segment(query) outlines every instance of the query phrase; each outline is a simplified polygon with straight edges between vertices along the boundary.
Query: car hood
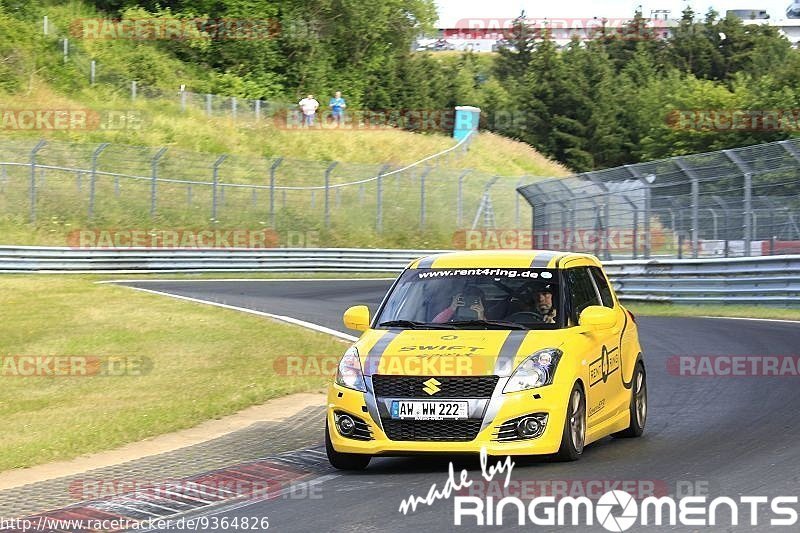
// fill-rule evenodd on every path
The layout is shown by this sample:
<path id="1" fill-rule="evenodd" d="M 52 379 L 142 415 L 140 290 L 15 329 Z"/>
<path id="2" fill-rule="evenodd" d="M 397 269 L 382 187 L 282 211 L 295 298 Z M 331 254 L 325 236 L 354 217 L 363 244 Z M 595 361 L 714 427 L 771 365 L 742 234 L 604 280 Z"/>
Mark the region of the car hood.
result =
<path id="1" fill-rule="evenodd" d="M 566 330 L 404 330 L 394 329 L 390 330 L 368 330 L 356 344 L 365 375 L 375 375 L 465 376 L 490 375 L 509 376 L 520 362 L 540 349 L 560 347 L 570 333 Z"/>

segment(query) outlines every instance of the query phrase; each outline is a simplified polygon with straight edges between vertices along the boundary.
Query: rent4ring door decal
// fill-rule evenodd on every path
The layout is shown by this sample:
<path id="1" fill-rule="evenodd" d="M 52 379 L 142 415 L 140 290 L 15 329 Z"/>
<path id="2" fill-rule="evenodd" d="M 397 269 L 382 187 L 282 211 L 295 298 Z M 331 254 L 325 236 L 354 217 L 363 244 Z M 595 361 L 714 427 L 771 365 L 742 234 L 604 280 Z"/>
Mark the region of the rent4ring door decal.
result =
<path id="1" fill-rule="evenodd" d="M 609 348 L 605 345 L 603 345 L 601 353 L 598 358 L 591 362 L 589 371 L 590 379 L 590 388 L 601 382 L 606 383 L 610 375 L 619 370 L 620 366 L 620 351 L 618 347 Z"/>

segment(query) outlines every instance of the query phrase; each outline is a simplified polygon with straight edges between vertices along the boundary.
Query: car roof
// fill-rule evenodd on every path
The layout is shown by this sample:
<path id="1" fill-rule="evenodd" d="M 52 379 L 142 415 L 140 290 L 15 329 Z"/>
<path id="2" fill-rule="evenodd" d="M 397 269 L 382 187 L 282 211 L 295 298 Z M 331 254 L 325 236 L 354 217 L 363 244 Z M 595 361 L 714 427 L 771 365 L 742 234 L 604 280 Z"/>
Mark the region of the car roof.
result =
<path id="1" fill-rule="evenodd" d="M 479 250 L 477 251 L 463 251 L 445 252 L 423 257 L 411 262 L 407 267 L 412 269 L 433 268 L 566 268 L 577 266 L 601 266 L 600 261 L 594 255 L 578 253 L 546 250 Z"/>

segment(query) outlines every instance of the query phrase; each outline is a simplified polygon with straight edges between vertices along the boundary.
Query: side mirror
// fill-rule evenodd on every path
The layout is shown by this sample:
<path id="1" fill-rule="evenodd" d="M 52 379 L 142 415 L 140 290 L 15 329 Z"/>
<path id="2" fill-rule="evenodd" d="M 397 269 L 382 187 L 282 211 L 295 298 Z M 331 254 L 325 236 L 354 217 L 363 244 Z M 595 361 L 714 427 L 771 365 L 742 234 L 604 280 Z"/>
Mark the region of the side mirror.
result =
<path id="1" fill-rule="evenodd" d="M 345 327 L 354 330 L 361 331 L 365 331 L 369 328 L 370 318 L 370 312 L 367 306 L 360 305 L 348 308 L 343 315 L 343 320 Z"/>
<path id="2" fill-rule="evenodd" d="M 579 320 L 579 325 L 593 329 L 607 329 L 612 327 L 617 321 L 617 314 L 613 309 L 602 306 L 588 306 L 580 313 Z"/>

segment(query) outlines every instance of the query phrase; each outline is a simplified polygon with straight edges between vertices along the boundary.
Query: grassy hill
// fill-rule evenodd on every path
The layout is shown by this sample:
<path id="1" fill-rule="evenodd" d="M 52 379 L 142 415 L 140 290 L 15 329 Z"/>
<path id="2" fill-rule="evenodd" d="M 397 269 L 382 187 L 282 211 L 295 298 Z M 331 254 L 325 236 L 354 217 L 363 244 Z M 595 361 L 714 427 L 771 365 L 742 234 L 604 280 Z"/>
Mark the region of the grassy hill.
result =
<path id="1" fill-rule="evenodd" d="M 159 167 L 159 177 L 180 180 L 211 181 L 210 167 L 218 154 L 231 154 L 220 170 L 220 183 L 265 184 L 270 162 L 283 157 L 276 180 L 279 186 L 319 186 L 329 162 L 339 162 L 330 183 L 342 183 L 376 176 L 383 164 L 395 169 L 454 146 L 455 140 L 440 134 L 418 134 L 396 129 L 316 130 L 285 129 L 267 117 L 259 121 L 206 116 L 201 108 L 180 109 L 177 89 L 181 84 L 199 92 L 224 89 L 224 80 L 177 59 L 156 43 L 119 40 L 71 40 L 68 60 L 64 62 L 59 36 L 69 35 L 68 26 L 76 19 L 99 16 L 94 10 L 78 1 L 44 7 L 29 3 L 24 14 L 0 11 L 0 52 L 7 60 L 0 63 L 0 98 L 13 110 L 81 109 L 102 116 L 111 113 L 134 113 L 140 120 L 136 128 L 72 130 L 0 129 L 0 160 L 26 162 L 28 150 L 42 137 L 52 143 L 40 152 L 39 164 L 89 169 L 91 151 L 100 143 L 113 143 L 98 160 L 98 170 L 149 177 L 149 158 L 160 146 L 168 149 Z M 464 181 L 461 227 L 471 224 L 485 186 L 495 176 L 507 176 L 491 188 L 498 226 L 508 227 L 529 221 L 529 210 L 523 207 L 521 216 L 515 189 L 522 176 L 564 176 L 568 170 L 547 159 L 526 144 L 483 132 L 468 147 L 431 162 L 432 171 L 425 175 L 426 209 L 424 222 L 419 204 L 424 166 L 387 179 L 383 193 L 384 228 L 380 234 L 376 228 L 376 182 L 343 188 L 329 199 L 333 204 L 330 227 L 324 227 L 321 215 L 322 193 L 318 191 L 286 191 L 276 198 L 275 230 L 284 235 L 289 231 L 319 233 L 320 244 L 336 246 L 389 246 L 450 247 L 455 224 L 456 183 L 465 168 L 473 171 Z M 37 220 L 29 222 L 29 168 L 9 166 L 3 170 L 0 196 L 2 244 L 64 244 L 70 231 L 91 228 L 132 228 L 143 229 L 264 228 L 272 225 L 263 191 L 226 190 L 220 202 L 217 220 L 208 220 L 211 195 L 207 187 L 191 187 L 181 184 L 160 185 L 157 214 L 150 218 L 149 183 L 123 180 L 121 186 L 102 175 L 96 183 L 97 203 L 93 218 L 88 218 L 86 175 L 47 169 L 38 181 Z M 98 82 L 90 86 L 87 67 L 91 58 L 98 62 Z M 130 99 L 129 82 L 135 78 L 141 81 L 141 93 L 135 101 Z M 41 17 L 48 14 L 49 35 L 42 34 Z M 141 80 L 142 65 L 150 76 Z"/>

